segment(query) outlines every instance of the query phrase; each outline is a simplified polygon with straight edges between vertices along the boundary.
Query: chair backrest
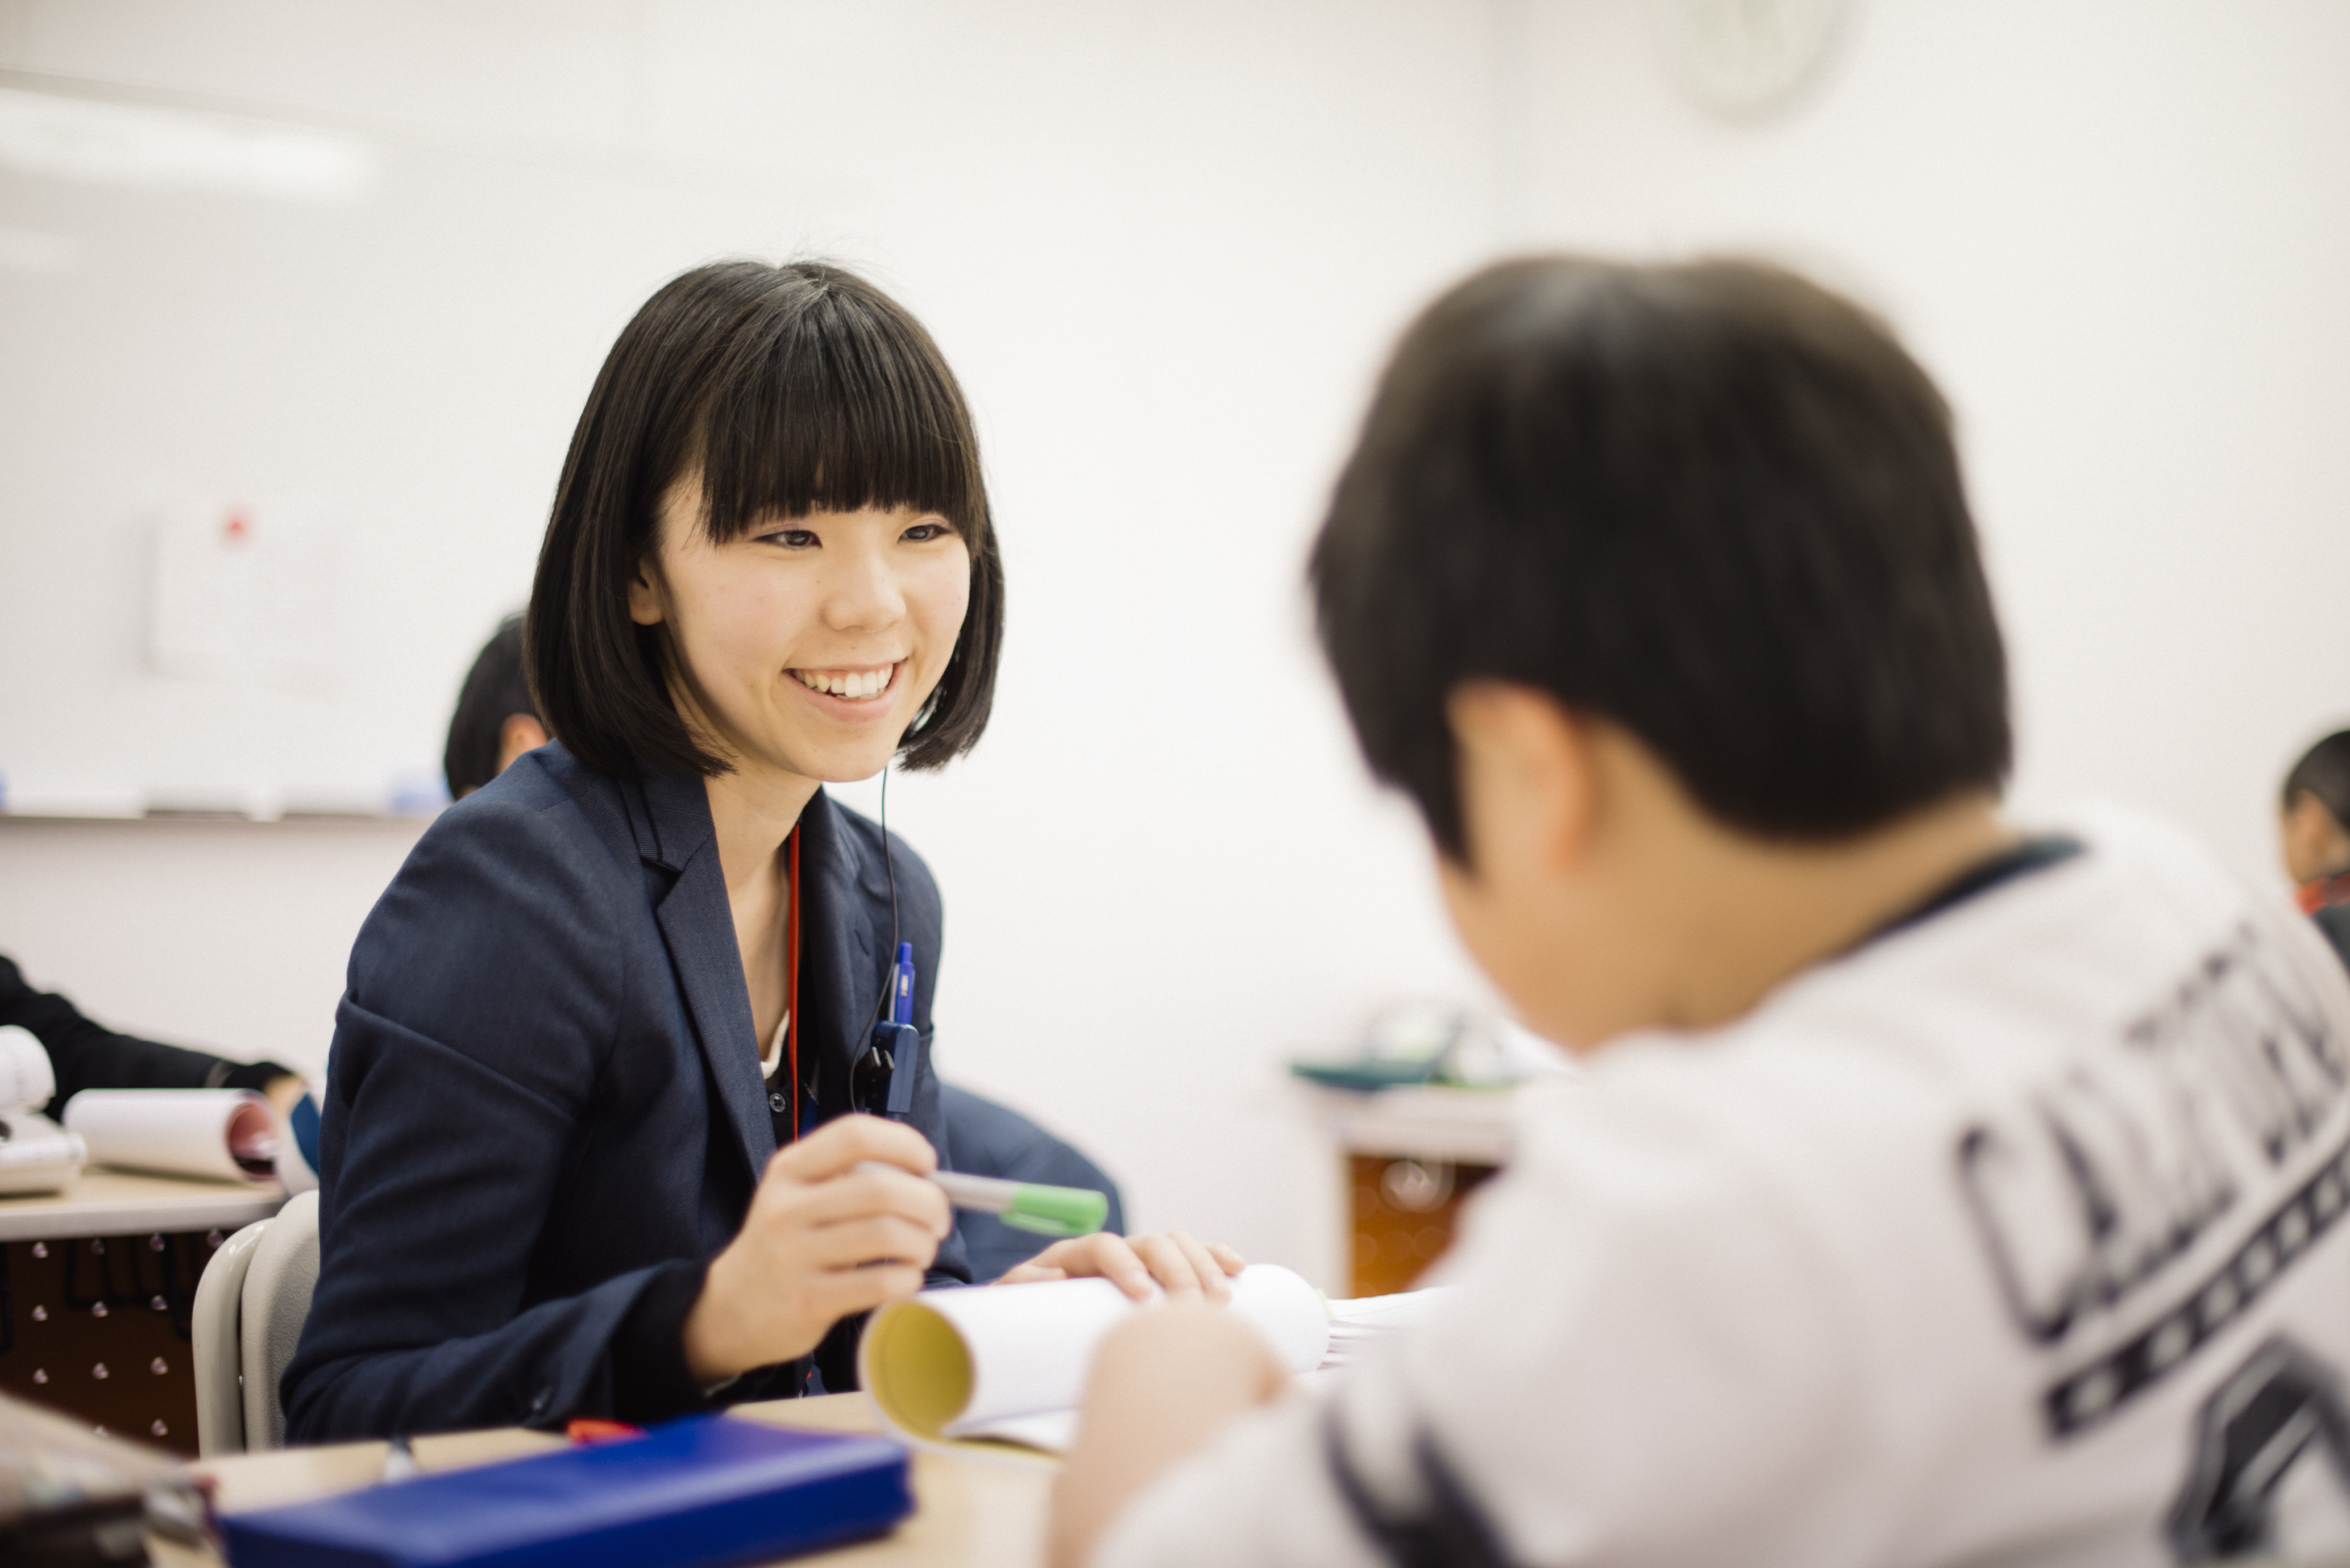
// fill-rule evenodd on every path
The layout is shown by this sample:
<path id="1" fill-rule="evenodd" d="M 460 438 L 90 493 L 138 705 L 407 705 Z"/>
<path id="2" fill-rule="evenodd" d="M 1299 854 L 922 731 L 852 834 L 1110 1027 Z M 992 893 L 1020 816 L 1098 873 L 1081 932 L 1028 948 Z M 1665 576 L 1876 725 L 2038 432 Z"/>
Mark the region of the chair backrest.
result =
<path id="1" fill-rule="evenodd" d="M 317 1281 L 318 1249 L 317 1193 L 309 1190 L 288 1200 L 275 1218 L 242 1229 L 215 1252 L 200 1282 L 192 1319 L 192 1348 L 197 1384 L 199 1449 L 203 1455 L 282 1448 L 285 1428 L 278 1382 L 298 1345 Z"/>
<path id="2" fill-rule="evenodd" d="M 214 1251 L 201 1277 L 194 1296 L 191 1322 L 191 1350 L 195 1379 L 199 1451 L 204 1457 L 244 1452 L 245 1448 L 239 1334 L 243 1287 L 254 1251 L 272 1221 L 263 1219 L 238 1231 Z"/>
<path id="3" fill-rule="evenodd" d="M 279 1397 L 280 1377 L 296 1353 L 310 1307 L 318 1272 L 318 1193 L 313 1189 L 288 1199 L 257 1245 L 243 1284 L 240 1331 L 243 1369 L 245 1442 L 248 1451 L 284 1447 L 285 1421 Z"/>

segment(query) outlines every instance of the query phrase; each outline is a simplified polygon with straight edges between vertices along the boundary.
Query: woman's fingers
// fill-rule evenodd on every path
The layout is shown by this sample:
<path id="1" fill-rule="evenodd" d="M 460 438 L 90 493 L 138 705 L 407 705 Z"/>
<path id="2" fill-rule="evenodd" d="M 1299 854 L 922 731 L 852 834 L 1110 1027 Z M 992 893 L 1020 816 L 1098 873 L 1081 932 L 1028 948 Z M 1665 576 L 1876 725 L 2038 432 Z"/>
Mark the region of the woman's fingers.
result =
<path id="1" fill-rule="evenodd" d="M 1222 1243 L 1208 1244 L 1180 1231 L 1154 1234 L 1128 1240 L 1107 1232 L 1055 1243 L 1019 1268 L 1006 1272 L 1002 1282 L 1027 1282 L 1066 1275 L 1107 1277 L 1135 1301 L 1149 1300 L 1157 1289 L 1174 1298 L 1203 1297 L 1219 1303 L 1231 1300 L 1229 1278 L 1246 1265 L 1236 1251 Z"/>
<path id="2" fill-rule="evenodd" d="M 1210 1246 L 1183 1232 L 1170 1232 L 1168 1237 L 1178 1245 L 1198 1281 L 1200 1288 L 1210 1300 L 1227 1303 L 1232 1295 L 1226 1270 Z"/>
<path id="3" fill-rule="evenodd" d="M 1149 1271 L 1151 1277 L 1171 1299 L 1197 1298 L 1208 1293 L 1210 1277 L 1222 1286 L 1222 1272 L 1194 1241 L 1197 1256 L 1183 1244 L 1191 1239 L 1176 1232 L 1139 1237 L 1131 1245 Z M 1228 1298 L 1228 1288 L 1219 1299 Z"/>
<path id="4" fill-rule="evenodd" d="M 1046 1268 L 1069 1277 L 1103 1277 L 1111 1280 L 1126 1294 L 1136 1301 L 1149 1300 L 1152 1293 L 1150 1272 L 1125 1239 L 1112 1233 L 1103 1232 L 1053 1243 L 1023 1268 Z"/>
<path id="5" fill-rule="evenodd" d="M 1014 1283 L 1042 1282 L 1068 1278 L 1067 1272 L 1060 1268 L 1040 1263 L 1033 1260 L 1014 1266 L 999 1277 L 993 1283 Z"/>
<path id="6" fill-rule="evenodd" d="M 868 1162 L 822 1182 L 795 1184 L 790 1197 L 778 1200 L 804 1222 L 817 1225 L 831 1224 L 868 1215 L 888 1213 L 901 1216 L 928 1229 L 934 1240 L 942 1240 L 953 1228 L 952 1210 L 943 1192 L 937 1185 L 891 1166 Z"/>
<path id="7" fill-rule="evenodd" d="M 952 1231 L 952 1211 L 939 1186 L 924 1179 L 937 1166 L 934 1151 L 913 1129 L 871 1116 L 840 1117 L 771 1159 L 740 1232 L 712 1264 L 684 1327 L 686 1357 L 696 1376 L 708 1381 L 806 1352 L 838 1320 L 920 1291 L 941 1241 Z"/>
<path id="8" fill-rule="evenodd" d="M 924 1269 L 910 1264 L 892 1263 L 827 1272 L 815 1294 L 827 1324 L 918 1293 L 925 1285 Z"/>
<path id="9" fill-rule="evenodd" d="M 871 1215 L 806 1231 L 806 1256 L 816 1267 L 832 1271 L 858 1268 L 886 1262 L 902 1262 L 925 1270 L 936 1255 L 937 1238 L 923 1227 L 897 1215 Z"/>
<path id="10" fill-rule="evenodd" d="M 868 1160 L 893 1166 L 921 1178 L 937 1169 L 937 1153 L 921 1135 L 905 1125 L 861 1114 L 840 1116 L 779 1151 L 770 1162 L 768 1170 L 807 1183 L 826 1181 Z"/>

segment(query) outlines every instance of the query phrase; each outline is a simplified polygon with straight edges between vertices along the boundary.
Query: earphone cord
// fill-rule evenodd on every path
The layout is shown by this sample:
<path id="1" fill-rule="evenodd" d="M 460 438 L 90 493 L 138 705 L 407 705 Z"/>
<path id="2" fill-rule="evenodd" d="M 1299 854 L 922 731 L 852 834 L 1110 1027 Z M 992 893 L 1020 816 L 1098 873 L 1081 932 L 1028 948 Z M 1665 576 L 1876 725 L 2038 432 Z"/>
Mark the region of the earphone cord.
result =
<path id="1" fill-rule="evenodd" d="M 869 1041 L 875 1025 L 880 1021 L 883 1010 L 890 1002 L 895 981 L 899 942 L 899 915 L 894 877 L 894 862 L 889 847 L 887 822 L 887 798 L 889 770 L 885 763 L 879 795 L 879 818 L 883 837 L 885 869 L 888 876 L 892 924 L 884 977 L 879 996 L 860 1038 Z"/>

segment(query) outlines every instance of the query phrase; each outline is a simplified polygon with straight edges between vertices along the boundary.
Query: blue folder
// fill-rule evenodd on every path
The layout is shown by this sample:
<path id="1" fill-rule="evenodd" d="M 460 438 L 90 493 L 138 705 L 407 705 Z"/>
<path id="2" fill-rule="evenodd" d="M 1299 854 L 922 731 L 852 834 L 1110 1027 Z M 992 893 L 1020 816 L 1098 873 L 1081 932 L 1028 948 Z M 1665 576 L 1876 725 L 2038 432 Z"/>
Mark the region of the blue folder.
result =
<path id="1" fill-rule="evenodd" d="M 702 1416 L 672 1422 L 635 1438 L 375 1487 L 310 1503 L 224 1516 L 220 1525 L 234 1568 L 536 1568 L 539 1564 L 627 1563 L 646 1568 L 691 1568 L 757 1562 L 880 1534 L 910 1511 L 907 1453 L 900 1445 L 878 1438 L 780 1428 L 722 1416 Z"/>

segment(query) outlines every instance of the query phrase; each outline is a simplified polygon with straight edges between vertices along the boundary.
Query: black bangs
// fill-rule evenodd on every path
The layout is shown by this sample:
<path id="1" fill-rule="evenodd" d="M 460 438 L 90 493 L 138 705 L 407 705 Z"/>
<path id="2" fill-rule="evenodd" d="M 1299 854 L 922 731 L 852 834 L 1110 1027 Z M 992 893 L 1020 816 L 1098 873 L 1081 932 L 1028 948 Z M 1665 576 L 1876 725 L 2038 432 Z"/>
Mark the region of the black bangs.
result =
<path id="1" fill-rule="evenodd" d="M 984 524 L 978 456 L 970 417 L 954 379 L 925 331 L 847 274 L 812 266 L 787 299 L 768 301 L 716 366 L 697 415 L 707 525 L 713 543 L 737 537 L 760 518 L 905 506 L 946 516 L 968 538 Z"/>
<path id="2" fill-rule="evenodd" d="M 1004 587 L 973 424 L 957 382 L 930 335 L 901 306 L 850 272 L 817 262 L 768 265 L 739 260 L 693 269 L 660 289 L 619 334 L 577 425 L 539 557 L 525 638 L 532 691 L 552 735 L 588 765 L 621 778 L 686 770 L 720 774 L 732 766 L 690 734 L 669 697 L 660 636 L 630 621 L 627 587 L 646 550 L 655 547 L 661 499 L 679 476 L 700 469 L 708 536 L 723 545 L 764 518 L 903 505 L 946 517 L 971 556 L 970 604 L 953 652 L 931 698 L 900 741 L 899 763 L 909 769 L 937 768 L 978 742 L 989 719 L 1003 635 Z"/>

